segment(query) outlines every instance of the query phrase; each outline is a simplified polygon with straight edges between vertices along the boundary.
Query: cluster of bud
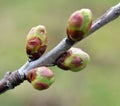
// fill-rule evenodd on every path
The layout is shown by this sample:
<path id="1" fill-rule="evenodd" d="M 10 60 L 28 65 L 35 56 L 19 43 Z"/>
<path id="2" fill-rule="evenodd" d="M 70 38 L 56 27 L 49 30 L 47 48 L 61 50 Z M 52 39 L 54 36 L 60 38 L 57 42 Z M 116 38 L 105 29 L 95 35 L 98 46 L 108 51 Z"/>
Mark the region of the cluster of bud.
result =
<path id="1" fill-rule="evenodd" d="M 88 9 L 82 9 L 80 10 L 75 12 L 69 17 L 66 28 L 67 38 L 74 42 L 75 42 L 79 41 L 86 37 L 87 34 L 90 30 L 92 23 L 92 12 Z M 37 59 L 41 57 L 45 51 L 47 46 L 47 39 L 48 39 L 46 30 L 44 26 L 42 25 L 38 25 L 40 26 L 33 27 L 30 31 L 27 36 L 26 51 L 27 54 L 30 62 Z M 72 47 L 73 48 L 71 48 L 60 56 L 58 58 L 55 63 L 58 67 L 64 70 L 70 70 L 74 72 L 76 72 L 80 71 L 86 67 L 89 60 L 89 55 L 83 51 L 81 49 Z M 26 79 L 32 84 L 35 89 L 39 90 L 43 90 L 49 88 L 49 87 L 54 81 L 54 75 L 52 71 L 48 68 L 44 66 L 40 67 L 39 67 L 29 70 L 29 71 L 26 76 Z"/>

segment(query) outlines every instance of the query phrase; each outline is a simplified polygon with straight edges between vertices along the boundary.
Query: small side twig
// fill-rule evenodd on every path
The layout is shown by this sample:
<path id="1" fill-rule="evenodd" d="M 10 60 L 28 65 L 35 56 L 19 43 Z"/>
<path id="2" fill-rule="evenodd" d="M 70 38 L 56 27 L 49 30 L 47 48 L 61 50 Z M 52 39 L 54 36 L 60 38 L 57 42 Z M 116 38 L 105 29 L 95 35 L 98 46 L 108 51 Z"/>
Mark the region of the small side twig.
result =
<path id="1" fill-rule="evenodd" d="M 12 89 L 16 86 L 23 82 L 25 79 L 26 75 L 30 69 L 31 69 L 41 66 L 50 66 L 54 65 L 55 61 L 59 56 L 70 48 L 74 45 L 74 42 L 71 42 L 69 39 L 65 38 L 57 45 L 57 46 L 45 55 L 44 55 L 38 59 L 34 61 L 31 62 L 27 61 L 22 67 L 20 67 L 17 71 L 11 72 L 6 73 L 4 77 L 0 80 L 0 94 L 1 94 L 10 89 Z M 86 36 L 86 37 L 90 35 L 97 30 L 108 23 L 115 19 L 119 16 L 120 16 L 120 3 L 118 3 L 118 4 L 112 7 L 103 15 L 95 21 L 93 23 L 90 31 Z"/>

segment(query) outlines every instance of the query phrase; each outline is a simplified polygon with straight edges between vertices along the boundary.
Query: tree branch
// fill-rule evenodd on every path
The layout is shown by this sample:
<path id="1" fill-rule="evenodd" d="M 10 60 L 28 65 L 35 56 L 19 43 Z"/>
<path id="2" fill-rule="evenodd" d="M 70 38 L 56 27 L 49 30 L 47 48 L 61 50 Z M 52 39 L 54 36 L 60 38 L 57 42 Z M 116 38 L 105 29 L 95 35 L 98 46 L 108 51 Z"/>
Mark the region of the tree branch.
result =
<path id="1" fill-rule="evenodd" d="M 74 42 L 73 42 L 66 38 L 64 38 L 58 45 L 46 54 L 41 57 L 40 58 L 36 60 L 31 62 L 27 61 L 24 65 L 17 70 L 12 72 L 7 72 L 4 77 L 0 80 L 0 94 L 1 94 L 10 89 L 12 89 L 16 86 L 23 82 L 25 79 L 26 81 L 26 75 L 30 69 L 31 69 L 41 66 L 53 66 L 55 62 L 55 61 L 59 56 L 70 48 L 76 43 Z M 90 35 L 97 30 L 113 20 L 117 18 L 120 14 L 120 3 L 118 3 L 118 4 L 112 7 L 103 15 L 95 21 L 93 23 L 90 31 L 86 36 L 86 37 Z"/>

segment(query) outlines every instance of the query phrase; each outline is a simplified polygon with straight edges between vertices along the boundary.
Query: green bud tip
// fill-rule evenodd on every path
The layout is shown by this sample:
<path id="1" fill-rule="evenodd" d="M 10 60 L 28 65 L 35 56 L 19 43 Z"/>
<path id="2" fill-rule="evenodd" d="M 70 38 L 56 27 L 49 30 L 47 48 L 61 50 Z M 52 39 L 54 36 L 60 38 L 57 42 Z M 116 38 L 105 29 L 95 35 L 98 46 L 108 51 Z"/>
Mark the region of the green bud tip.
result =
<path id="1" fill-rule="evenodd" d="M 35 89 L 40 90 L 44 90 L 48 88 L 49 88 L 50 85 L 55 81 L 53 72 L 48 68 L 43 66 L 44 67 L 39 67 L 31 70 L 28 72 L 27 77 L 26 79 L 30 82 Z"/>
<path id="2" fill-rule="evenodd" d="M 66 32 L 69 39 L 71 39 L 72 41 L 76 41 L 75 42 L 80 40 L 84 38 L 85 36 L 86 38 L 86 35 L 90 30 L 92 23 L 92 13 L 90 9 L 83 9 L 79 10 L 73 13 L 69 18 L 67 24 Z"/>
<path id="3" fill-rule="evenodd" d="M 30 59 L 34 60 L 39 58 L 45 51 L 47 46 L 47 39 L 48 39 L 46 30 L 44 26 L 42 25 L 38 25 L 40 26 L 34 27 L 29 31 L 29 32 L 27 36 L 27 37 L 26 52 L 29 58 Z"/>
<path id="4" fill-rule="evenodd" d="M 72 46 L 72 48 L 68 50 L 68 51 L 64 53 L 57 59 L 56 63 L 58 67 L 64 70 L 70 70 L 74 72 L 76 72 L 80 71 L 85 68 L 89 60 L 89 55 L 80 49 L 78 48 L 73 48 Z"/>

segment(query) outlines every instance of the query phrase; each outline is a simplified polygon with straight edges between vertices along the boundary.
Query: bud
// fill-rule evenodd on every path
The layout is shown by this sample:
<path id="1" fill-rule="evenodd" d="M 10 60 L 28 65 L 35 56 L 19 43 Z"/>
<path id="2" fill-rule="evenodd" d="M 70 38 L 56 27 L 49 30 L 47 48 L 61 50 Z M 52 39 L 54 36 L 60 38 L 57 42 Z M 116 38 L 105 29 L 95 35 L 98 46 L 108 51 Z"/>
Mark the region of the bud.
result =
<path id="1" fill-rule="evenodd" d="M 27 79 L 32 85 L 35 89 L 39 90 L 43 90 L 49 88 L 49 86 L 53 83 L 55 79 L 54 80 L 54 75 L 52 71 L 46 67 L 42 66 L 44 67 L 40 67 L 30 70 L 27 75 Z"/>
<path id="2" fill-rule="evenodd" d="M 57 66 L 62 69 L 65 70 L 70 70 L 74 72 L 76 72 L 80 71 L 85 68 L 89 60 L 89 55 L 80 49 L 78 48 L 72 48 L 70 49 L 66 52 L 61 55 L 56 62 Z"/>
<path id="3" fill-rule="evenodd" d="M 90 9 L 82 9 L 80 10 L 79 10 L 73 13 L 69 18 L 67 24 L 66 32 L 69 39 L 71 39 L 72 41 L 76 41 L 75 42 L 80 40 L 83 39 L 90 30 L 92 23 L 92 13 Z"/>
<path id="4" fill-rule="evenodd" d="M 47 35 L 45 27 L 42 25 L 38 25 L 40 26 L 33 27 L 28 34 L 27 37 L 26 52 L 30 60 L 35 60 L 39 58 L 45 51 L 47 46 Z"/>

